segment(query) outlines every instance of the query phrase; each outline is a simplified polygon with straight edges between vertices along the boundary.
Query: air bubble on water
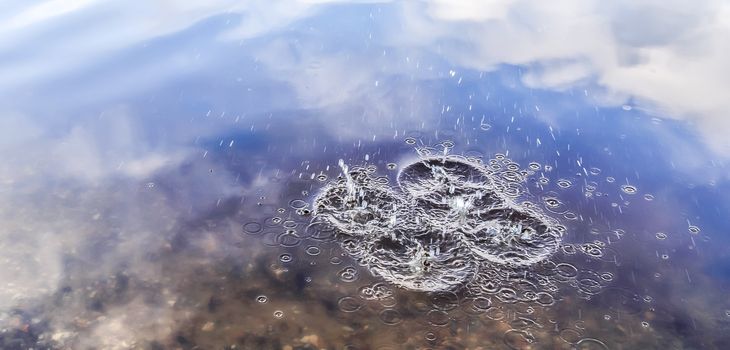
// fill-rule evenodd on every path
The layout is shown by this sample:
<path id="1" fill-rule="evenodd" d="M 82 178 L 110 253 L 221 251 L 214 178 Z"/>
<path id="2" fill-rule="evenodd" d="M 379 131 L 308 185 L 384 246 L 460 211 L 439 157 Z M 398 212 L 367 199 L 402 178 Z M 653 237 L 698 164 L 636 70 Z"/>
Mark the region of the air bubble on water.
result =
<path id="1" fill-rule="evenodd" d="M 635 186 L 629 185 L 622 185 L 621 188 L 624 193 L 628 194 L 632 194 L 632 195 L 637 193 L 637 189 Z"/>
<path id="2" fill-rule="evenodd" d="M 426 316 L 429 324 L 433 326 L 439 327 L 448 325 L 450 321 L 450 318 L 447 312 L 440 310 L 430 310 Z"/>
<path id="3" fill-rule="evenodd" d="M 581 333 L 577 330 L 570 328 L 565 328 L 567 329 L 563 329 L 558 332 L 558 336 L 565 342 L 570 344 L 574 344 L 578 342 L 581 338 Z"/>
<path id="4" fill-rule="evenodd" d="M 295 234 L 297 232 L 296 231 L 292 229 L 296 228 L 299 224 L 296 221 L 292 220 L 285 220 L 282 224 L 283 227 L 289 229 L 288 231 L 287 229 L 287 233 L 291 234 Z"/>
<path id="5" fill-rule="evenodd" d="M 614 279 L 614 275 L 612 273 L 608 272 L 605 272 L 600 274 L 601 279 L 607 282 L 609 282 L 613 280 Z"/>
<path id="6" fill-rule="evenodd" d="M 531 344 L 535 343 L 535 338 L 529 331 L 525 330 L 511 329 L 506 332 L 503 336 L 503 342 L 511 349 L 524 349 L 531 348 Z"/>
<path id="7" fill-rule="evenodd" d="M 305 250 L 306 254 L 310 255 L 311 256 L 315 256 L 319 255 L 321 251 L 319 247 L 315 246 L 308 246 Z"/>
<path id="8" fill-rule="evenodd" d="M 288 230 L 280 234 L 276 238 L 276 243 L 284 247 L 295 247 L 302 243 L 302 239 L 298 236 L 297 231 L 293 230 Z"/>
<path id="9" fill-rule="evenodd" d="M 282 218 L 278 217 L 269 217 L 264 220 L 264 224 L 267 226 L 272 227 L 277 226 L 282 222 Z"/>
<path id="10" fill-rule="evenodd" d="M 284 263 L 287 263 L 292 261 L 293 259 L 292 255 L 287 253 L 285 253 L 280 255 L 279 260 Z"/>
<path id="11" fill-rule="evenodd" d="M 357 280 L 359 276 L 357 271 L 354 267 L 350 266 L 348 266 L 339 272 L 339 276 L 341 281 L 349 283 Z"/>
<path id="12" fill-rule="evenodd" d="M 263 228 L 261 224 L 257 222 L 248 222 L 243 225 L 243 231 L 248 234 L 256 234 L 261 232 Z"/>
<path id="13" fill-rule="evenodd" d="M 343 312 L 350 313 L 355 312 L 361 309 L 363 305 L 358 299 L 351 297 L 347 296 L 339 299 L 337 304 L 339 309 Z"/>
<path id="14" fill-rule="evenodd" d="M 384 310 L 380 312 L 379 317 L 382 322 L 387 325 L 396 325 L 402 322 L 402 318 L 401 313 L 394 309 L 384 309 Z"/>
<path id="15" fill-rule="evenodd" d="M 386 285 L 381 283 L 375 283 L 377 284 L 360 287 L 359 294 L 362 299 L 369 300 L 382 300 L 390 298 L 393 296 L 393 290 Z"/>
<path id="16" fill-rule="evenodd" d="M 256 301 L 259 303 L 266 303 L 268 301 L 268 297 L 264 295 L 260 295 L 256 297 Z"/>
<path id="17" fill-rule="evenodd" d="M 609 349 L 607 345 L 601 341 L 597 339 L 591 338 L 583 338 L 576 342 L 576 349 L 580 349 L 603 350 L 607 350 Z"/>
<path id="18" fill-rule="evenodd" d="M 437 335 L 433 332 L 427 332 L 424 337 L 427 341 L 431 342 L 435 342 L 437 339 Z"/>
<path id="19" fill-rule="evenodd" d="M 284 312 L 280 310 L 276 310 L 275 312 L 274 310 L 273 316 L 278 319 L 280 319 L 284 317 Z"/>
<path id="20" fill-rule="evenodd" d="M 692 234 L 698 234 L 700 232 L 700 228 L 699 227 L 694 225 L 690 225 L 688 228 L 688 231 Z"/>
<path id="21" fill-rule="evenodd" d="M 557 185 L 562 188 L 568 188 L 572 186 L 572 182 L 566 179 L 561 179 L 557 180 Z"/>
<path id="22" fill-rule="evenodd" d="M 658 240 L 665 240 L 667 238 L 667 234 L 662 232 L 657 232 L 655 235 Z"/>

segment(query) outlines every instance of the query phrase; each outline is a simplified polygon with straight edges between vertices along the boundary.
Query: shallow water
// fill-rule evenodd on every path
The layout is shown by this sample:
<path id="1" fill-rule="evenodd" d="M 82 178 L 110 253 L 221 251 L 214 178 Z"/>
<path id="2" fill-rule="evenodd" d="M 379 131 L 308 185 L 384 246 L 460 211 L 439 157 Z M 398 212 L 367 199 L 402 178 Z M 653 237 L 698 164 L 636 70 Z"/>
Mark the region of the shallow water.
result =
<path id="1" fill-rule="evenodd" d="M 730 349 L 730 240 L 727 120 L 728 67 L 728 6 L 718 0 L 695 3 L 645 1 L 610 4 L 564 1 L 546 4 L 511 1 L 475 2 L 219 1 L 199 5 L 82 1 L 11 2 L 0 6 L 0 221 L 0 349 Z"/>

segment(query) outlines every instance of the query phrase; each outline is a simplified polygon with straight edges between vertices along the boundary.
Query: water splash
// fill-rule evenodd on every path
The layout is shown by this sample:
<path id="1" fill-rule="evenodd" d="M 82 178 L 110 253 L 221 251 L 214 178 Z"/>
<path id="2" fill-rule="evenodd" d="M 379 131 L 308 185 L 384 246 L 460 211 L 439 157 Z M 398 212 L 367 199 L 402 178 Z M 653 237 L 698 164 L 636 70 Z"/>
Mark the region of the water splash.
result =
<path id="1" fill-rule="evenodd" d="M 499 172 L 463 157 L 441 154 L 435 157 L 425 157 L 404 167 L 398 175 L 398 186 L 391 186 L 385 181 L 376 181 L 368 170 L 361 168 L 350 168 L 340 160 L 344 175 L 327 185 L 315 200 L 315 219 L 334 226 L 340 236 L 345 250 L 373 273 L 394 284 L 411 290 L 430 291 L 454 290 L 464 287 L 500 292 L 502 296 L 536 300 L 540 298 L 548 299 L 538 293 L 553 289 L 553 279 L 544 276 L 540 270 L 546 270 L 544 264 L 559 248 L 565 229 L 555 220 L 543 214 L 538 207 L 526 202 L 518 203 L 516 199 L 526 192 L 520 183 L 525 178 L 510 165 L 505 172 Z M 521 291 L 525 285 L 533 286 L 532 292 Z"/>

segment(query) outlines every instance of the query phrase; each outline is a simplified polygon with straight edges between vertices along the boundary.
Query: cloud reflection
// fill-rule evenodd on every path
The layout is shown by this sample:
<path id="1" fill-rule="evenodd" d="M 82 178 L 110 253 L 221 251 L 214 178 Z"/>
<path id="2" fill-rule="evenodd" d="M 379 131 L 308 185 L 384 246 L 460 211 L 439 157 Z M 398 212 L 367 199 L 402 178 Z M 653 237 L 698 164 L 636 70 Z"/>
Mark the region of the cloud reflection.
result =
<path id="1" fill-rule="evenodd" d="M 431 0 L 421 4 L 409 3 L 403 5 L 404 30 L 397 35 L 394 43 L 420 48 L 435 49 L 458 65 L 481 70 L 496 70 L 503 64 L 525 66 L 523 81 L 529 87 L 548 89 L 590 88 L 592 82 L 597 88 L 590 91 L 604 105 L 634 104 L 660 117 L 684 119 L 697 124 L 715 150 L 728 154 L 730 143 L 725 136 L 730 130 L 730 121 L 725 114 L 730 108 L 730 101 L 725 97 L 730 89 L 730 69 L 724 62 L 730 61 L 730 26 L 726 20 L 730 7 L 726 2 L 711 0 L 695 2 L 649 0 L 612 2 L 563 0 L 549 3 L 513 0 L 480 2 L 472 1 L 449 2 L 448 7 L 441 0 Z"/>
<path id="2" fill-rule="evenodd" d="M 565 0 L 547 3 L 517 0 L 463 1 L 426 0 L 385 5 L 385 11 L 393 11 L 392 20 L 373 22 L 374 30 L 386 31 L 379 43 L 397 49 L 435 52 L 457 66 L 485 71 L 497 70 L 505 64 L 525 67 L 522 80 L 528 87 L 563 91 L 571 88 L 590 89 L 590 94 L 603 105 L 616 106 L 631 104 L 658 116 L 688 120 L 695 123 L 715 150 L 730 153 L 730 143 L 723 135 L 730 131 L 730 121 L 723 115 L 730 107 L 726 94 L 730 89 L 730 70 L 724 62 L 730 61 L 730 27 L 724 19 L 730 15 L 730 5 L 718 0 L 707 0 L 696 2 L 646 0 L 613 2 Z M 114 55 L 121 49 L 146 44 L 149 40 L 176 33 L 215 16 L 231 16 L 209 45 L 228 42 L 243 42 L 282 29 L 305 18 L 315 17 L 327 4 L 355 2 L 319 0 L 242 2 L 219 0 L 203 4 L 155 2 L 133 5 L 126 2 L 48 1 L 30 5 L 4 5 L 15 10 L 5 16 L 0 43 L 0 90 L 11 90 L 21 86 L 43 86 Z M 374 82 L 371 76 L 385 68 L 349 62 L 340 51 L 320 57 L 324 64 L 318 76 L 308 76 L 306 89 L 299 80 L 292 82 L 305 101 L 314 101 L 316 106 L 353 102 Z M 160 58 L 177 72 L 202 69 L 206 63 L 196 64 L 188 54 Z M 146 62 L 134 76 L 146 85 L 155 84 L 148 78 L 171 79 L 174 73 L 156 75 Z M 306 74 L 306 68 L 299 67 L 286 60 L 270 61 L 274 72 L 297 70 Z M 120 74 L 120 84 L 128 91 L 136 87 Z M 76 27 L 81 22 L 87 23 L 83 31 Z M 220 50 L 206 54 L 227 55 Z"/>

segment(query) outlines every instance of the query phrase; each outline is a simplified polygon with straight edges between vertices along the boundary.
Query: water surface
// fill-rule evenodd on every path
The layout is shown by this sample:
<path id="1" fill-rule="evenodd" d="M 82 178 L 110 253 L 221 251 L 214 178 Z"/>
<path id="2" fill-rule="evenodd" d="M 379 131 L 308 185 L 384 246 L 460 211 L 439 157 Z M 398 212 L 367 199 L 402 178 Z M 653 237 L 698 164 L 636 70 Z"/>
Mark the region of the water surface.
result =
<path id="1" fill-rule="evenodd" d="M 0 348 L 9 349 L 723 349 L 730 347 L 730 270 L 728 154 L 730 61 L 728 5 L 720 1 L 557 2 L 501 1 L 211 1 L 206 5 L 86 1 L 8 2 L 0 6 L 0 273 Z"/>

